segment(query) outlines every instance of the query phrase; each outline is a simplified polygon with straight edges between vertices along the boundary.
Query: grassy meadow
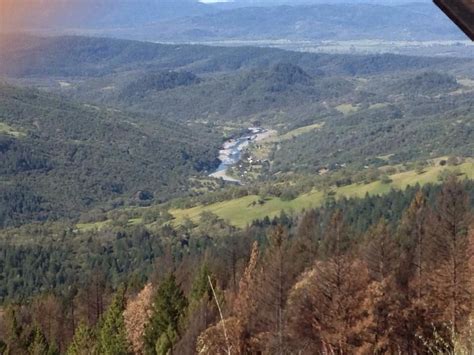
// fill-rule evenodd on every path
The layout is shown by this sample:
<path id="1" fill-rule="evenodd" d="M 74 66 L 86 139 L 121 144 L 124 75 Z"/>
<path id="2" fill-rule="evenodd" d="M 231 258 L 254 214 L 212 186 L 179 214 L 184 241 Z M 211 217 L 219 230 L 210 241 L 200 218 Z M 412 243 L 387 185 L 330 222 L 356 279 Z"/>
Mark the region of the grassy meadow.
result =
<path id="1" fill-rule="evenodd" d="M 263 205 L 259 203 L 260 197 L 256 195 L 247 196 L 232 200 L 217 203 L 206 206 L 198 206 L 187 209 L 173 209 L 169 211 L 174 217 L 173 224 L 177 225 L 183 222 L 187 218 L 197 222 L 201 213 L 205 211 L 211 212 L 223 219 L 238 227 L 244 227 L 249 223 L 256 219 L 260 219 L 266 216 L 272 217 L 277 215 L 283 210 L 290 212 L 293 211 L 297 212 L 309 208 L 320 206 L 324 200 L 324 193 L 321 191 L 313 191 L 309 193 L 301 195 L 295 199 L 290 201 L 284 201 L 279 198 L 268 198 Z M 367 184 L 354 184 L 332 189 L 336 197 L 363 197 L 365 194 L 376 195 L 387 193 L 392 189 L 404 189 L 408 186 L 418 184 L 422 185 L 430 183 L 437 183 L 439 174 L 446 169 L 454 171 L 456 168 L 463 178 L 474 179 L 474 162 L 470 161 L 455 167 L 436 166 L 428 167 L 421 174 L 414 171 L 409 171 L 395 174 L 390 176 L 391 183 L 384 183 L 378 181 Z"/>

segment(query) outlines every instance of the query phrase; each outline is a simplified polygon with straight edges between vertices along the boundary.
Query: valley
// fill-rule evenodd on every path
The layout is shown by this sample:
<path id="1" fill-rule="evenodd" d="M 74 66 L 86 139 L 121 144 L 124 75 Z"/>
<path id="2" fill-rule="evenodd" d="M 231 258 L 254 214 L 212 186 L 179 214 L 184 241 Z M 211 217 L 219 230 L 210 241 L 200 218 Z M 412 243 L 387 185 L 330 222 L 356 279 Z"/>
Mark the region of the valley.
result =
<path id="1" fill-rule="evenodd" d="M 250 127 L 245 135 L 233 138 L 224 142 L 222 149 L 219 152 L 219 158 L 220 164 L 216 171 L 210 174 L 209 176 L 217 179 L 221 178 L 225 181 L 232 182 L 240 184 L 242 182 L 238 179 L 228 175 L 228 170 L 238 164 L 242 156 L 242 151 L 249 147 L 250 144 L 261 141 L 269 136 L 269 131 L 259 127 Z"/>
<path id="2" fill-rule="evenodd" d="M 234 354 L 403 353 L 453 353 L 472 344 L 472 267 L 471 249 L 474 244 L 474 72 L 472 44 L 466 42 L 453 25 L 428 4 L 322 3 L 316 1 L 299 5 L 204 4 L 193 0 L 179 0 L 179 4 L 144 0 L 117 2 L 109 12 L 106 0 L 83 12 L 84 19 L 71 14 L 56 22 L 55 13 L 38 9 L 30 25 L 36 32 L 0 33 L 0 354 L 186 354 Z M 68 4 L 61 2 L 59 13 L 68 10 Z"/>
<path id="3" fill-rule="evenodd" d="M 166 204 L 176 199 L 212 200 L 214 194 L 226 194 L 226 182 L 255 186 L 255 190 L 265 190 L 267 185 L 283 186 L 290 201 L 323 185 L 348 186 L 384 176 L 384 166 L 422 163 L 444 155 L 470 159 L 473 150 L 471 105 L 472 99 L 472 63 L 466 59 L 431 58 L 390 55 L 340 55 L 303 53 L 264 48 L 150 44 L 142 42 L 77 37 L 39 38 L 20 36 L 9 52 L 1 53 L 0 71 L 12 84 L 0 86 L 4 138 L 3 167 L 5 172 L 2 193 L 6 196 L 21 188 L 12 182 L 21 175 L 22 188 L 28 188 L 28 195 L 20 198 L 33 202 L 29 208 L 6 207 L 1 219 L 4 225 L 23 220 L 28 223 L 34 211 L 41 212 L 41 220 L 82 219 L 97 208 L 107 213 L 117 208 Z M 61 181 L 73 181 L 89 170 L 74 190 L 62 190 Z M 69 116 L 88 124 L 66 125 Z M 94 50 L 96 55 L 80 62 L 76 59 Z M 87 168 L 88 161 L 95 166 L 100 161 L 105 170 Z M 277 203 L 275 209 L 270 208 L 271 216 L 279 211 Z M 247 127 L 258 127 L 250 136 Z M 451 69 L 441 75 L 440 70 L 447 66 Z M 40 64 L 33 60 L 38 57 L 44 58 Z M 36 87 L 30 90 L 14 85 Z M 14 112 L 22 112 L 20 121 Z M 282 191 L 271 194 L 279 198 Z M 86 127 L 101 127 L 92 131 Z M 37 118 L 42 111 L 46 117 Z M 264 211 L 255 216 L 264 217 Z"/>

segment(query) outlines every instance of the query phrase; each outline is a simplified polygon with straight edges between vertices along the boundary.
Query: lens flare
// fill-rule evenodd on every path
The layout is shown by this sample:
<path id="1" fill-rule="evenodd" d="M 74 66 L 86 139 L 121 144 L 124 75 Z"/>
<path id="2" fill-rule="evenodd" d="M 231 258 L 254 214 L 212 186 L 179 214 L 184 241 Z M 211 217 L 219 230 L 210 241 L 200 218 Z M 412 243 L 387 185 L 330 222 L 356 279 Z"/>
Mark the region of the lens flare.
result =
<path id="1" fill-rule="evenodd" d="M 32 31 L 39 29 L 50 27 L 60 19 L 61 15 L 66 14 L 69 16 L 79 13 L 79 10 L 84 1 L 80 0 L 0 0 L 0 32 Z"/>

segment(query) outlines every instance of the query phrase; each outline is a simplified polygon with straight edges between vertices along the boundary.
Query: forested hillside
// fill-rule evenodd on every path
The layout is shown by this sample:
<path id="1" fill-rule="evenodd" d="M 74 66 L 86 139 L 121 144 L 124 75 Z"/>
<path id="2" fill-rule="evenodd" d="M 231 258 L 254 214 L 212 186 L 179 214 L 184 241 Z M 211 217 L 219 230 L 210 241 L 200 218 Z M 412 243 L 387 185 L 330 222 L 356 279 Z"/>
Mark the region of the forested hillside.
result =
<path id="1" fill-rule="evenodd" d="M 0 39 L 0 46 L 7 49 L 0 52 L 0 73 L 7 76 L 20 77 L 101 77 L 106 75 L 139 69 L 168 70 L 187 70 L 196 74 L 231 71 L 262 67 L 267 68 L 282 62 L 300 66 L 310 74 L 343 75 L 365 75 L 404 71 L 412 69 L 444 68 L 448 65 L 468 65 L 471 60 L 446 58 L 425 58 L 393 55 L 389 54 L 360 56 L 356 55 L 331 55 L 294 52 L 268 48 L 246 47 L 214 47 L 198 45 L 169 45 L 112 39 L 81 37 L 55 37 L 43 38 L 21 35 L 2 35 Z"/>
<path id="2" fill-rule="evenodd" d="M 133 202 L 136 192 L 143 191 L 153 203 L 159 203 L 181 194 L 199 195 L 219 188 L 213 182 L 189 180 L 190 176 L 211 170 L 217 163 L 217 151 L 222 139 L 255 124 L 274 130 L 283 138 L 274 138 L 255 147 L 248 154 L 259 157 L 255 167 L 243 165 L 238 174 L 250 169 L 249 182 L 281 180 L 295 172 L 304 175 L 329 171 L 332 181 L 359 182 L 359 169 L 385 169 L 397 164 L 421 162 L 445 156 L 471 158 L 473 149 L 472 112 L 472 63 L 464 59 L 425 58 L 390 55 L 370 56 L 312 54 L 260 48 L 225 48 L 187 45 L 166 45 L 128 41 L 78 37 L 40 38 L 25 36 L 2 36 L 2 40 L 8 51 L 1 52 L 0 71 L 18 85 L 33 85 L 42 91 L 22 90 L 2 85 L 4 105 L 2 115 L 6 181 L 21 181 L 23 185 L 3 184 L 5 205 L 2 224 L 51 217 L 78 216 L 78 212 L 108 202 L 103 208 L 108 209 Z M 65 190 L 66 181 L 74 182 L 75 189 Z M 95 172 L 97 166 L 105 168 Z M 379 171 L 374 176 L 385 175 Z"/>
<path id="3" fill-rule="evenodd" d="M 116 226 L 106 232 L 91 231 L 78 234 L 70 230 L 59 235 L 55 226 L 21 230 L 35 236 L 36 242 L 20 239 L 1 248 L 4 277 L 0 286 L 0 296 L 20 298 L 41 293 L 28 303 L 7 305 L 0 314 L 0 335 L 2 351 L 21 353 L 38 348 L 47 353 L 81 353 L 139 353 L 162 354 L 170 351 L 181 354 L 208 353 L 225 355 L 230 347 L 235 353 L 278 352 L 313 354 L 325 349 L 336 352 L 404 352 L 468 353 L 472 343 L 472 249 L 474 245 L 472 226 L 472 182 L 460 183 L 451 178 L 441 187 L 409 188 L 406 192 L 394 191 L 384 197 L 370 197 L 328 203 L 324 207 L 293 216 L 282 213 L 278 218 L 256 221 L 244 231 L 236 230 L 211 214 L 203 214 L 199 224 L 188 223 L 176 229 L 167 226 L 151 231 L 135 226 Z"/>
<path id="4" fill-rule="evenodd" d="M 0 225 L 19 225 L 25 220 L 43 220 L 53 217 L 75 216 L 80 211 L 98 204 L 108 202 L 120 205 L 134 199 L 163 200 L 181 193 L 183 188 L 189 184 L 188 176 L 212 168 L 216 163 L 216 154 L 220 139 L 203 129 L 195 130 L 160 118 L 152 127 L 144 125 L 141 117 L 116 110 L 71 102 L 63 98 L 35 90 L 19 88 L 0 84 L 0 148 L 1 198 Z"/>
<path id="5" fill-rule="evenodd" d="M 473 93 L 463 95 L 434 98 L 423 96 L 406 100 L 393 104 L 363 106 L 350 113 L 331 119 L 326 119 L 324 127 L 315 132 L 304 133 L 290 141 L 281 143 L 280 149 L 274 151 L 273 157 L 275 164 L 273 168 L 277 171 L 311 171 L 316 172 L 325 167 L 355 164 L 361 165 L 381 164 L 399 164 L 407 161 L 420 160 L 447 155 L 462 156 L 471 156 L 474 149 L 474 138 L 472 109 Z M 430 86 L 428 92 L 437 91 L 436 86 Z M 412 91 L 408 89 L 404 92 L 415 92 L 416 88 Z"/>

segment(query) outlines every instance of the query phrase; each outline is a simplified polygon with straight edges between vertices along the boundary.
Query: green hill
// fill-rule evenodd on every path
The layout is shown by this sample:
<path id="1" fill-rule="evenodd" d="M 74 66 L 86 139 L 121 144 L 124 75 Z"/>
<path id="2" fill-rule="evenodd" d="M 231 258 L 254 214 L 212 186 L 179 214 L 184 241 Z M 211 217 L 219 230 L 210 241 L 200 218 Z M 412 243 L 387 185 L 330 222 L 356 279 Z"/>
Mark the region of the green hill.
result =
<path id="1" fill-rule="evenodd" d="M 302 194 L 292 200 L 288 201 L 275 197 L 266 198 L 261 204 L 262 198 L 256 195 L 251 195 L 208 205 L 202 205 L 186 209 L 173 209 L 169 211 L 174 216 L 173 225 L 179 225 L 187 219 L 198 222 L 203 212 L 210 212 L 238 227 L 244 227 L 255 220 L 279 215 L 282 210 L 288 212 L 300 212 L 305 209 L 317 208 L 323 205 L 327 197 L 321 190 L 315 190 L 308 193 Z M 438 183 L 438 177 L 442 171 L 459 171 L 461 178 L 474 179 L 474 163 L 470 161 L 455 168 L 451 167 L 434 166 L 426 169 L 420 174 L 414 171 L 409 171 L 395 174 L 390 177 L 391 182 L 385 183 L 378 181 L 367 184 L 353 184 L 332 189 L 332 195 L 336 198 L 347 198 L 356 197 L 363 198 L 366 194 L 373 195 L 387 194 L 392 189 L 404 190 L 408 186 L 422 185 L 432 183 Z"/>
<path id="2" fill-rule="evenodd" d="M 219 141 L 211 134 L 164 120 L 155 123 L 152 128 L 142 125 L 140 117 L 119 111 L 70 102 L 60 97 L 35 90 L 0 85 L 0 173 L 2 177 L 0 185 L 0 200 L 4 200 L 0 214 L 0 225 L 19 223 L 25 218 L 44 219 L 51 216 L 72 215 L 83 209 L 112 200 L 119 204 L 132 198 L 140 191 L 150 191 L 137 197 L 154 198 L 159 201 L 179 194 L 188 183 L 188 177 L 215 165 Z"/>
<path id="3" fill-rule="evenodd" d="M 466 59 L 414 57 L 387 54 L 358 56 L 360 55 L 336 55 L 293 52 L 278 49 L 251 47 L 221 47 L 197 45 L 169 45 L 146 42 L 101 38 L 69 36 L 59 37 L 36 37 L 24 35 L 0 35 L 0 47 L 8 49 L 0 51 L 0 73 L 7 76 L 24 77 L 100 77 L 110 74 L 140 69 L 153 70 L 186 70 L 195 73 L 212 73 L 254 68 L 267 69 L 281 62 L 299 66 L 310 75 L 318 74 L 333 75 L 367 75 L 429 68 L 434 66 L 444 68 L 449 65 L 469 63 Z"/>
<path id="4" fill-rule="evenodd" d="M 336 55 L 301 53 L 268 48 L 227 48 L 190 45 L 167 45 L 101 38 L 70 37 L 42 38 L 18 35 L 0 37 L 8 50 L 0 52 L 0 71 L 12 82 L 39 87 L 41 91 L 2 86 L 0 116 L 2 189 L 5 201 L 16 200 L 30 202 L 6 205 L 3 219 L 21 223 L 22 219 L 75 216 L 81 211 L 104 205 L 107 210 L 126 204 L 149 204 L 152 196 L 157 203 L 185 194 L 193 196 L 220 189 L 222 182 L 190 179 L 216 166 L 219 147 L 224 136 L 233 135 L 255 123 L 276 131 L 280 136 L 253 151 L 260 162 L 253 169 L 246 183 L 268 182 L 283 177 L 292 182 L 294 173 L 308 176 L 326 170 L 333 173 L 351 172 L 339 179 L 346 185 L 358 181 L 355 177 L 366 169 L 445 156 L 473 157 L 471 62 L 462 59 L 409 57 L 394 55 Z M 243 175 L 248 166 L 244 164 L 238 174 Z"/>

